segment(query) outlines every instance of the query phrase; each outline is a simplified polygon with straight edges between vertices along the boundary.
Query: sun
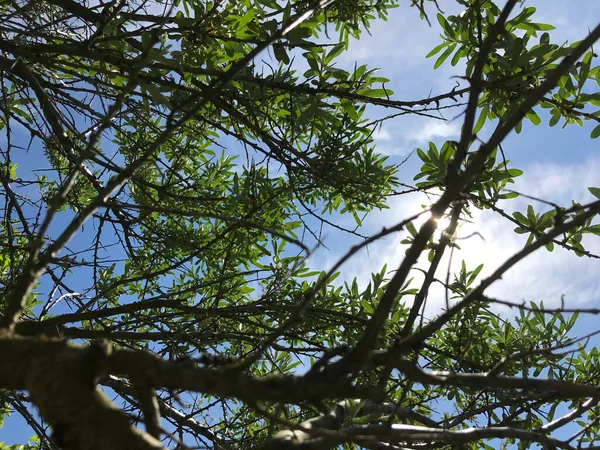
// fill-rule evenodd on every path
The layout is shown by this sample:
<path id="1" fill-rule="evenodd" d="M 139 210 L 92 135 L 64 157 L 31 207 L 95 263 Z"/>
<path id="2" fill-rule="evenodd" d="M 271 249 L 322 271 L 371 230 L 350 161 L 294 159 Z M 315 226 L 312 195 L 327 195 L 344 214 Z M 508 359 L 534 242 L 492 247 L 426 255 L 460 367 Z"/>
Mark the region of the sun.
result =
<path id="1" fill-rule="evenodd" d="M 438 230 L 445 230 L 450 226 L 451 222 L 450 218 L 447 216 L 443 216 L 439 218 L 436 219 L 432 214 L 431 216 L 434 220 L 436 222 L 436 226 Z"/>
<path id="2" fill-rule="evenodd" d="M 443 215 L 442 217 L 436 218 L 432 215 L 430 216 L 436 224 L 436 230 L 433 237 L 435 241 L 439 241 L 442 235 L 451 225 L 451 221 L 449 216 Z M 453 234 L 456 235 L 456 229 Z M 457 228 L 458 230 L 458 225 Z"/>

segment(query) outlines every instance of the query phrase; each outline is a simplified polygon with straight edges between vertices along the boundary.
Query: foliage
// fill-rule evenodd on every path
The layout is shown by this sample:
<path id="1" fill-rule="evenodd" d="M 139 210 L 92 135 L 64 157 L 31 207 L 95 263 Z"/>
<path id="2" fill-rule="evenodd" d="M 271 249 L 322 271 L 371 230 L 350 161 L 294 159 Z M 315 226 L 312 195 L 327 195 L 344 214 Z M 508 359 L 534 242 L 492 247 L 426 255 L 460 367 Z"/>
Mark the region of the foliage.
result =
<path id="1" fill-rule="evenodd" d="M 376 69 L 357 63 L 349 70 L 338 62 L 354 40 L 399 3 L 393 0 L 279 1 L 274 0 L 200 1 L 195 0 L 82 3 L 71 0 L 6 1 L 0 5 L 1 130 L 3 219 L 0 223 L 0 379 L 2 414 L 22 414 L 36 435 L 23 448 L 107 449 L 136 448 L 356 448 L 491 448 L 497 444 L 552 448 L 592 447 L 598 437 L 598 350 L 570 335 L 581 311 L 567 308 L 548 309 L 541 303 L 516 304 L 488 297 L 484 290 L 536 249 L 562 247 L 578 255 L 599 258 L 583 246 L 599 233 L 600 200 L 589 204 L 530 206 L 524 211 L 505 213 L 502 205 L 519 195 L 508 188 L 523 172 L 505 159 L 502 144 L 512 130 L 520 133 L 524 119 L 538 126 L 548 117 L 549 126 L 594 123 L 590 138 L 600 137 L 600 69 L 591 45 L 600 37 L 599 27 L 578 43 L 551 43 L 551 25 L 535 22 L 535 9 L 522 1 L 509 0 L 503 8 L 489 0 L 455 0 L 465 10 L 457 16 L 437 12 L 437 2 L 412 1 L 412 13 L 426 20 L 437 16 L 442 42 L 427 55 L 436 69 L 446 64 L 464 68 L 463 86 L 429 98 L 398 101 Z M 461 139 L 415 150 L 422 164 L 409 190 L 437 195 L 435 204 L 425 206 L 426 221 L 411 217 L 368 238 L 359 232 L 366 214 L 386 208 L 388 199 L 402 192 L 398 166 L 376 151 L 373 135 L 380 122 L 367 119 L 375 107 L 391 108 L 398 114 L 429 115 L 453 107 L 464 111 Z M 486 277 L 467 260 L 444 281 L 437 279 L 443 254 L 460 248 L 455 229 L 476 210 L 493 211 L 527 237 L 525 248 Z M 356 280 L 339 282 L 340 265 L 366 246 L 402 229 L 405 255 L 392 272 L 384 266 L 365 287 Z M 326 272 L 310 269 L 312 249 L 322 245 L 326 230 L 363 239 Z M 447 308 L 428 318 L 423 312 L 427 296 L 438 281 L 447 291 Z M 580 433 L 569 443 L 559 431 L 567 424 L 577 424 Z M 429 256 L 423 278 L 412 278 L 420 255 Z M 497 303 L 518 309 L 514 320 L 498 314 Z M 443 218 L 449 222 L 443 233 L 434 232 Z M 357 228 L 341 225 L 348 215 Z M 600 188 L 591 186 L 590 193 L 600 199 Z M 571 414 L 557 418 L 567 406 Z"/>

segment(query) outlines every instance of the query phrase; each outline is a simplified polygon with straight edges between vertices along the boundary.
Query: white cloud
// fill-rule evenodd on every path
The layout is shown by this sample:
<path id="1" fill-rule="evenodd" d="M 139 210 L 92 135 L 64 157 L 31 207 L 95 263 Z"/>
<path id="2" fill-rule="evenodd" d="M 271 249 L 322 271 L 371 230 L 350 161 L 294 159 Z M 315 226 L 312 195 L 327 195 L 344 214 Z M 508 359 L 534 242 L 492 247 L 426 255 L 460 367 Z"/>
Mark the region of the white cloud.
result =
<path id="1" fill-rule="evenodd" d="M 413 149 L 412 146 L 405 145 L 406 141 L 403 137 L 394 135 L 386 128 L 382 127 L 378 127 L 372 136 L 376 145 L 376 149 L 379 154 L 394 156 L 403 156 L 408 154 Z"/>
<path id="2" fill-rule="evenodd" d="M 416 142 L 427 142 L 435 137 L 446 138 L 459 136 L 460 132 L 460 126 L 459 122 L 453 121 L 448 122 L 442 121 L 435 121 L 429 120 L 421 126 L 408 132 L 405 137 Z"/>
<path id="3" fill-rule="evenodd" d="M 600 300 L 600 260 L 577 256 L 573 253 L 557 247 L 552 253 L 542 248 L 526 258 L 503 275 L 486 293 L 490 296 L 517 303 L 543 300 L 547 307 L 559 307 L 563 294 L 566 307 L 573 307 L 598 304 Z M 473 210 L 472 222 L 462 224 L 458 234 L 458 238 L 471 236 L 457 241 L 462 250 L 455 250 L 452 256 L 452 272 L 458 271 L 463 258 L 470 271 L 483 262 L 484 268 L 480 277 L 488 276 L 510 257 L 523 248 L 528 235 L 514 234 L 515 225 L 494 212 Z M 600 170 L 600 158 L 596 157 L 583 162 L 570 164 L 534 163 L 524 167 L 524 174 L 515 185 L 515 189 L 523 193 L 569 206 L 571 199 L 586 202 L 593 199 L 586 188 L 597 183 Z M 363 286 L 368 283 L 373 272 L 378 272 L 385 263 L 389 271 L 396 269 L 402 260 L 407 247 L 399 243 L 407 234 L 402 232 L 375 243 L 342 266 L 341 280 L 348 281 L 356 277 Z M 389 202 L 390 209 L 370 215 L 365 224 L 370 233 L 376 233 L 384 227 L 389 227 L 422 210 L 421 205 L 430 204 L 435 201 L 435 197 L 426 198 L 422 193 L 410 196 L 398 197 Z M 544 212 L 552 207 L 520 197 L 500 204 L 509 214 L 514 210 L 525 211 L 528 204 L 532 204 L 537 212 Z M 439 284 L 434 284 L 429 292 L 427 315 L 435 315 L 445 304 L 445 292 Z M 587 234 L 583 242 L 587 250 L 600 254 L 600 238 Z M 450 252 L 446 252 L 436 275 L 438 279 L 445 280 L 449 261 Z M 413 271 L 410 276 L 416 278 L 413 286 L 418 287 L 423 276 L 417 271 Z M 338 254 L 330 254 L 325 266 L 330 267 L 337 260 Z M 418 267 L 428 268 L 426 255 L 422 255 Z M 416 222 L 417 228 L 427 217 Z M 509 316 L 515 314 L 514 310 L 508 312 Z"/>
<path id="4" fill-rule="evenodd" d="M 360 39 L 351 41 L 348 52 L 340 56 L 339 63 L 350 68 L 355 62 L 381 68 L 381 75 L 392 79 L 388 86 L 395 91 L 394 99 L 413 99 L 427 97 L 431 91 L 444 93 L 456 85 L 456 80 L 453 76 L 464 74 L 464 59 L 454 68 L 447 61 L 437 70 L 432 69 L 437 56 L 425 59 L 425 55 L 442 41 L 440 37 L 441 29 L 436 19 L 437 9 L 433 4 L 426 6 L 431 25 L 420 19 L 417 9 L 402 2 L 398 8 L 390 10 L 387 21 L 374 21 L 368 33 L 363 32 Z M 596 19 L 600 14 L 600 2 L 596 0 L 578 0 L 574 7 L 567 7 L 565 2 L 542 0 L 527 0 L 523 6 L 536 6 L 537 12 L 532 16 L 533 21 L 552 24 L 557 28 L 551 32 L 553 42 L 560 44 L 567 40 L 571 42 L 583 39 L 596 24 Z M 445 15 L 458 14 L 465 8 L 453 0 L 439 0 L 437 3 Z"/>
<path id="5" fill-rule="evenodd" d="M 374 22 L 370 37 L 365 33 L 359 42 L 353 42 L 341 63 L 350 66 L 356 61 L 382 68 L 381 75 L 391 78 L 396 99 L 421 98 L 453 86 L 456 81 L 449 77 L 461 73 L 461 68 L 445 64 L 437 70 L 433 70 L 434 59 L 423 58 L 440 41 L 438 24 L 435 20 L 435 11 L 431 10 L 432 28 L 420 20 L 415 9 L 402 6 L 390 12 L 389 22 Z M 567 306 L 594 304 L 600 300 L 600 260 L 576 257 L 573 253 L 557 248 L 551 254 L 542 248 L 509 271 L 489 289 L 488 294 L 517 303 L 532 300 L 543 300 L 547 306 L 558 305 L 564 293 Z M 592 158 L 582 163 L 532 162 L 524 166 L 525 173 L 513 187 L 517 191 L 568 206 L 572 198 L 584 202 L 592 200 L 587 186 L 599 186 L 600 158 Z M 462 250 L 454 252 L 452 263 L 455 270 L 464 258 L 470 270 L 484 262 L 483 276 L 488 275 L 508 258 L 523 247 L 527 236 L 514 234 L 514 224 L 488 211 L 474 211 L 473 224 L 464 224 L 458 236 L 466 236 L 473 232 L 481 233 L 485 240 L 475 236 L 459 241 Z M 404 155 L 418 144 L 437 138 L 450 139 L 460 135 L 461 119 L 445 122 L 410 116 L 404 116 L 391 122 L 375 136 L 378 152 L 390 155 Z M 545 0 L 528 0 L 526 6 L 536 6 L 538 11 L 532 20 L 557 25 L 557 30 L 551 34 L 556 42 L 580 39 L 587 33 L 588 22 L 598 16 L 600 5 L 597 0 L 580 0 L 574 8 L 565 8 L 563 2 L 549 2 Z M 404 256 L 406 246 L 399 243 L 406 234 L 401 233 L 375 243 L 345 264 L 340 279 L 350 280 L 356 277 L 363 284 L 369 282 L 372 272 L 378 272 L 385 263 L 390 271 L 396 269 Z M 374 233 L 399 222 L 435 199 L 426 199 L 422 194 L 392 198 L 389 210 L 370 214 L 366 222 L 368 233 Z M 538 211 L 547 211 L 551 206 L 523 198 L 503 203 L 509 213 L 516 209 L 524 212 L 529 203 Z M 430 313 L 435 313 L 444 304 L 444 290 L 438 285 L 433 285 L 428 302 Z M 330 267 L 344 251 L 356 242 L 340 245 L 338 240 L 337 248 L 326 256 L 325 267 Z M 600 253 L 600 238 L 587 234 L 583 245 L 592 252 Z M 456 13 L 457 2 L 443 0 L 438 3 L 445 13 Z M 436 275 L 445 280 L 448 262 L 447 254 Z M 422 277 L 415 271 L 411 275 L 416 277 L 415 286 Z M 527 153 L 527 148 L 519 148 L 520 156 Z M 585 10 L 585 21 L 579 16 Z M 516 140 L 526 139 L 523 134 Z"/>
<path id="6" fill-rule="evenodd" d="M 600 171 L 600 158 L 591 158 L 581 163 L 561 164 L 546 162 L 535 162 L 528 167 L 522 179 L 518 179 L 514 189 L 525 194 L 533 196 L 549 201 L 563 204 L 568 206 L 570 200 L 574 199 L 583 203 L 595 200 L 587 188 L 591 186 L 598 186 L 600 182 L 598 175 Z M 521 199 L 521 202 L 532 203 L 532 200 Z"/>
<path id="7" fill-rule="evenodd" d="M 374 132 L 372 138 L 376 141 L 389 141 L 393 138 L 389 132 L 386 128 L 380 127 L 382 128 L 379 128 Z"/>
<path id="8" fill-rule="evenodd" d="M 557 247 L 552 254 L 543 249 L 533 254 L 507 273 L 499 283 L 490 291 L 517 301 L 525 299 L 538 300 L 544 299 L 549 304 L 558 305 L 562 293 L 570 305 L 577 305 L 595 303 L 600 299 L 600 280 L 597 276 L 600 266 L 600 260 L 586 257 L 577 257 L 574 253 Z M 517 179 L 515 190 L 542 199 L 557 203 L 562 206 L 569 206 L 572 199 L 584 203 L 594 200 L 587 187 L 597 184 L 600 171 L 600 160 L 597 156 L 584 161 L 570 164 L 548 163 L 534 163 L 525 168 L 525 173 L 521 180 Z M 497 217 L 481 219 L 481 225 L 492 237 L 485 254 L 502 254 L 503 259 L 522 248 L 525 238 L 512 233 L 514 226 L 506 224 Z M 538 213 L 552 209 L 551 206 L 521 197 L 510 206 L 523 212 L 530 203 Z M 583 241 L 585 248 L 599 255 L 600 252 L 600 239 L 592 235 L 586 235 Z"/>
<path id="9" fill-rule="evenodd" d="M 426 21 L 419 18 L 419 10 L 414 7 L 409 7 L 407 3 L 401 3 L 398 7 L 389 11 L 388 21 L 379 21 L 373 22 L 368 34 L 364 31 L 360 40 L 351 42 L 350 50 L 345 57 L 354 60 L 382 63 L 389 67 L 391 62 L 397 71 L 404 72 L 424 64 L 432 68 L 432 61 L 422 59 L 430 50 L 440 42 L 440 28 L 435 17 L 437 11 L 435 7 L 427 8 L 431 23 L 430 27 Z M 445 13 L 458 13 L 463 8 L 454 1 L 450 2 L 446 1 L 446 5 L 441 5 Z"/>
<path id="10" fill-rule="evenodd" d="M 384 264 L 388 264 L 388 270 L 395 269 L 402 257 L 406 247 L 399 244 L 407 232 L 403 231 L 388 236 L 375 242 L 362 250 L 342 266 L 340 276 L 337 281 L 341 283 L 352 280 L 356 277 L 360 285 L 365 286 L 370 281 L 372 273 L 380 271 Z M 388 202 L 389 209 L 371 213 L 363 222 L 364 228 L 358 231 L 364 234 L 372 235 L 392 226 L 421 210 L 420 205 L 424 197 L 421 193 L 404 196 L 396 197 Z M 340 247 L 339 240 L 334 242 L 339 247 L 325 256 L 324 260 L 315 260 L 316 265 L 322 263 L 322 267 L 328 269 L 333 266 L 344 253 L 353 245 L 361 241 L 346 239 Z M 330 246 L 330 241 L 334 241 L 333 235 L 325 244 Z"/>
<path id="11" fill-rule="evenodd" d="M 563 294 L 567 305 L 571 307 L 597 303 L 600 299 L 600 280 L 597 275 L 600 269 L 600 260 L 577 256 L 573 253 L 558 247 L 552 252 L 541 249 L 529 256 L 509 270 L 488 291 L 489 295 L 516 303 L 544 300 L 546 306 L 559 306 Z M 569 206 L 572 199 L 584 202 L 593 200 L 586 188 L 598 180 L 600 158 L 591 158 L 581 163 L 566 164 L 534 163 L 524 168 L 525 174 L 516 183 L 515 190 L 539 198 L 553 201 L 564 206 Z M 455 255 L 457 265 L 464 258 L 472 269 L 479 263 L 486 264 L 481 276 L 488 276 L 503 262 L 523 248 L 527 235 L 514 234 L 515 225 L 491 211 L 475 211 L 472 223 L 463 227 L 459 234 L 465 236 L 475 232 L 481 233 L 485 241 L 474 236 L 458 243 L 463 249 Z M 532 204 L 536 212 L 545 212 L 553 207 L 521 197 L 501 204 L 509 213 L 515 210 L 525 212 L 527 205 Z M 600 238 L 587 234 L 583 242 L 586 249 L 600 254 Z"/>

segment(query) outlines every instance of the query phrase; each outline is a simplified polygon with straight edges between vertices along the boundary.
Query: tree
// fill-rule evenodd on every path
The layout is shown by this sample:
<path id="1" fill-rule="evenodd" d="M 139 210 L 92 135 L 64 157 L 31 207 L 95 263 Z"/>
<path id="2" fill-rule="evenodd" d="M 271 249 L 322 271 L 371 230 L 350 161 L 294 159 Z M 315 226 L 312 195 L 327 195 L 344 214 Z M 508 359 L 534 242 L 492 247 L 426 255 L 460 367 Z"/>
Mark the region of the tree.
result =
<path id="1" fill-rule="evenodd" d="M 570 334 L 580 310 L 513 303 L 488 297 L 486 289 L 532 252 L 559 246 L 593 260 L 598 257 L 583 247 L 600 229 L 593 221 L 600 211 L 600 203 L 547 204 L 509 215 L 502 208 L 518 195 L 506 188 L 521 173 L 504 158 L 502 142 L 526 120 L 536 125 L 549 116 L 549 125 L 595 122 L 591 138 L 600 136 L 599 69 L 592 46 L 600 36 L 600 26 L 573 44 L 556 45 L 524 1 L 508 0 L 502 8 L 488 0 L 457 0 L 464 13 L 444 16 L 436 2 L 412 1 L 414 15 L 440 25 L 442 42 L 430 52 L 436 69 L 449 59 L 466 67 L 456 89 L 422 99 L 398 100 L 375 69 L 357 63 L 351 71 L 337 66 L 335 61 L 375 18 L 385 19 L 394 0 L 340 0 L 279 2 L 272 0 L 80 3 L 72 0 L 5 2 L 0 7 L 0 43 L 3 213 L 0 255 L 0 393 L 4 414 L 22 414 L 36 435 L 25 448 L 101 449 L 218 448 L 481 448 L 518 443 L 518 447 L 571 448 L 593 446 L 599 430 L 598 351 Z M 438 111 L 454 108 L 462 119 L 461 139 L 415 151 L 423 166 L 412 184 L 401 182 L 398 167 L 374 149 L 373 135 L 381 121 L 368 122 L 367 107 L 434 117 Z M 485 277 L 465 260 L 454 273 L 441 264 L 444 253 L 461 254 L 456 229 L 475 209 L 493 210 L 528 238 L 524 248 Z M 404 230 L 405 255 L 392 272 L 384 266 L 368 285 L 335 282 L 343 263 L 373 242 Z M 385 208 L 388 197 L 410 191 L 429 192 L 437 198 L 419 214 L 368 237 L 358 229 L 367 212 Z M 323 243 L 324 229 L 361 239 L 327 271 L 311 271 L 308 256 Z M 445 287 L 446 309 L 425 315 L 425 301 L 434 282 Z M 510 320 L 494 309 L 498 303 L 517 307 L 519 314 Z M 568 441 L 559 430 L 571 422 L 579 425 L 578 435 Z M 342 227 L 337 221 L 344 214 L 354 218 L 357 228 Z M 435 233 L 442 218 L 448 221 L 444 231 Z M 427 256 L 426 268 L 416 265 L 420 256 Z M 600 188 L 591 186 L 590 193 L 600 199 Z"/>

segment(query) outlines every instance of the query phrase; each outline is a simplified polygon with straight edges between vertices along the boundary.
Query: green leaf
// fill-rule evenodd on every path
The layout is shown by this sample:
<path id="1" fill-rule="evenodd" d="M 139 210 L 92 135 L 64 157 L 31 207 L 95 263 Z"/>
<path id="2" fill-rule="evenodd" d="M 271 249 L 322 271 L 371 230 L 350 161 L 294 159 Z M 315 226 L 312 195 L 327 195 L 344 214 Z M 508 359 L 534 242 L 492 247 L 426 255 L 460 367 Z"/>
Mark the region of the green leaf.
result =
<path id="1" fill-rule="evenodd" d="M 477 121 L 473 130 L 474 133 L 478 133 L 481 129 L 485 123 L 489 110 L 489 108 L 486 104 L 481 110 L 479 117 Z"/>
<path id="2" fill-rule="evenodd" d="M 529 221 L 529 223 L 535 223 L 536 221 L 536 215 L 532 205 L 528 205 L 527 210 L 527 217 Z"/>
<path id="3" fill-rule="evenodd" d="M 297 118 L 296 123 L 299 126 L 303 126 L 310 120 L 314 117 L 318 109 L 318 101 L 315 97 L 308 107 L 305 107 L 299 117 Z"/>
<path id="4" fill-rule="evenodd" d="M 164 106 L 171 109 L 172 106 L 168 98 L 164 96 L 161 92 L 155 85 L 151 84 L 143 84 L 142 86 L 150 95 L 153 101 L 157 104 Z"/>
<path id="5" fill-rule="evenodd" d="M 310 67 L 316 74 L 320 74 L 321 70 L 320 65 L 318 61 L 318 54 L 317 54 L 313 52 L 308 52 L 304 53 L 305 58 Z"/>
<path id="6" fill-rule="evenodd" d="M 374 311 L 375 310 L 373 305 L 367 300 L 363 298 L 361 301 L 361 305 L 364 311 L 368 313 L 368 314 L 372 314 Z"/>
<path id="7" fill-rule="evenodd" d="M 589 233 L 600 236 L 600 225 L 593 225 L 588 227 L 583 230 L 583 233 Z M 600 191 L 598 194 L 600 195 Z"/>
<path id="8" fill-rule="evenodd" d="M 442 54 L 436 61 L 434 65 L 434 69 L 436 69 L 440 67 L 443 63 L 450 55 L 454 50 L 455 49 L 457 44 L 451 44 Z"/>
<path id="9" fill-rule="evenodd" d="M 538 30 L 547 31 L 554 30 L 556 27 L 552 25 L 548 24 L 543 24 L 537 23 L 535 24 L 531 24 Z"/>
<path id="10" fill-rule="evenodd" d="M 453 39 L 455 38 L 455 33 L 452 27 L 441 13 L 437 13 L 437 19 L 439 23 L 442 27 L 446 34 L 448 36 Z"/>
<path id="11" fill-rule="evenodd" d="M 308 38 L 312 36 L 312 32 L 310 28 L 300 26 L 295 28 L 289 32 L 285 35 L 291 43 L 299 43 Z"/>
<path id="12" fill-rule="evenodd" d="M 393 93 L 394 92 L 388 89 L 363 89 L 356 92 L 359 95 L 361 95 L 372 98 L 389 98 Z"/>
<path id="13" fill-rule="evenodd" d="M 287 65 L 291 62 L 290 61 L 289 57 L 283 45 L 279 44 L 275 44 L 274 46 L 273 44 L 273 52 L 275 57 L 278 61 L 283 63 Z"/>
<path id="14" fill-rule="evenodd" d="M 438 45 L 431 50 L 431 51 L 424 57 L 429 58 L 435 55 L 441 51 L 441 50 L 449 45 L 450 44 L 446 42 L 442 42 L 444 43 Z"/>
<path id="15" fill-rule="evenodd" d="M 537 113 L 535 111 L 531 110 L 526 114 L 526 118 L 532 123 L 537 126 L 538 125 L 541 123 L 541 120 Z"/>
<path id="16" fill-rule="evenodd" d="M 413 223 L 411 222 L 410 222 L 406 224 L 406 229 L 413 237 L 417 235 L 417 231 Z"/>
<path id="17" fill-rule="evenodd" d="M 581 64 L 579 72 L 579 89 L 581 90 L 588 77 L 589 72 L 590 70 L 591 62 L 593 55 L 593 51 L 589 50 L 583 58 Z"/>
<path id="18" fill-rule="evenodd" d="M 529 220 L 521 213 L 517 211 L 518 212 L 513 212 L 513 216 L 520 224 L 529 225 Z"/>
<path id="19" fill-rule="evenodd" d="M 24 119 L 29 123 L 33 123 L 33 120 L 29 113 L 26 112 L 26 111 L 19 107 L 14 107 L 10 109 L 12 110 L 11 111 Z"/>
<path id="20" fill-rule="evenodd" d="M 341 54 L 347 47 L 345 43 L 338 43 L 332 48 L 322 62 L 326 65 L 328 64 Z"/>
<path id="21" fill-rule="evenodd" d="M 499 199 L 508 199 L 517 198 L 519 195 L 515 192 L 511 192 L 507 193 L 503 193 L 498 196 Z"/>
<path id="22" fill-rule="evenodd" d="M 519 121 L 515 127 L 515 130 L 516 134 L 520 134 L 520 133 L 522 129 L 522 125 L 523 121 Z"/>
<path id="23" fill-rule="evenodd" d="M 513 168 L 509 169 L 507 171 L 510 177 L 515 178 L 521 176 L 523 173 L 523 171 L 519 169 Z"/>
<path id="24" fill-rule="evenodd" d="M 594 139 L 598 138 L 600 135 L 600 124 L 593 129 L 590 135 L 591 138 Z"/>
<path id="25" fill-rule="evenodd" d="M 600 188 L 596 187 L 589 187 L 588 189 L 591 194 L 597 198 L 600 199 Z"/>
<path id="26" fill-rule="evenodd" d="M 464 57 L 467 53 L 465 49 L 465 46 L 460 46 L 454 55 L 451 61 L 451 66 L 456 66 L 462 57 Z"/>

